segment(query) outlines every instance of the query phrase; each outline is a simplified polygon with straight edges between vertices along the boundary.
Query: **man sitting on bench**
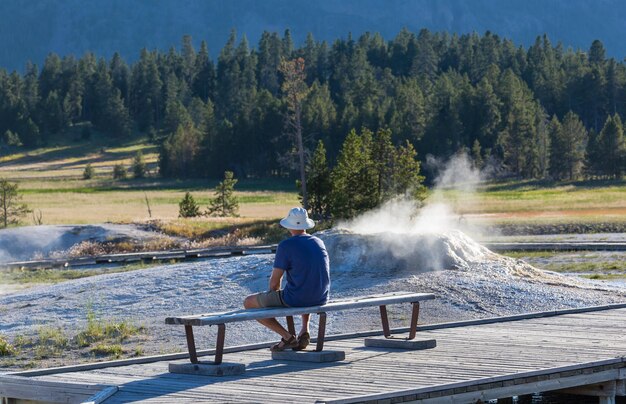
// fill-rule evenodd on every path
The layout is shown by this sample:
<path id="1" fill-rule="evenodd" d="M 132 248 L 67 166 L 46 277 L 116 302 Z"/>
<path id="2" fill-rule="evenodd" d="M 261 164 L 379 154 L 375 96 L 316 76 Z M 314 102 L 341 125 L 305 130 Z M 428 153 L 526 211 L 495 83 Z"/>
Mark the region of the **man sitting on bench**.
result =
<path id="1" fill-rule="evenodd" d="M 329 298 L 330 281 L 329 268 L 329 258 L 323 241 L 314 236 L 307 234 L 306 230 L 315 226 L 314 221 L 308 218 L 306 210 L 302 208 L 292 208 L 288 216 L 280 221 L 281 226 L 289 230 L 291 237 L 281 242 L 277 247 L 274 264 L 269 283 L 269 291 L 255 294 L 245 297 L 244 308 L 279 307 L 295 307 L 316 306 L 326 304 Z M 282 351 L 289 348 L 296 350 L 304 350 L 310 342 L 309 325 L 309 314 L 303 314 L 302 319 L 302 327 L 297 337 L 284 328 L 275 318 L 262 319 L 257 321 L 281 335 L 281 341 L 271 347 L 271 351 Z M 281 290 L 281 282 L 285 272 L 287 280 L 285 287 Z"/>

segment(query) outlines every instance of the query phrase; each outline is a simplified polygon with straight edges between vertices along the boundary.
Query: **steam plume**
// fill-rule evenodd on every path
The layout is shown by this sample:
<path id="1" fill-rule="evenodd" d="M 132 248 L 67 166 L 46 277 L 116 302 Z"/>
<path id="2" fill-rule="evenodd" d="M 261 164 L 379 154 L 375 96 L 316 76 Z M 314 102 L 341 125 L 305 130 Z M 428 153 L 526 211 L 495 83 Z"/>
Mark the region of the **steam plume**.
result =
<path id="1" fill-rule="evenodd" d="M 340 223 L 339 227 L 345 228 L 353 232 L 363 234 L 388 233 L 416 234 L 433 233 L 442 233 L 461 228 L 467 230 L 467 224 L 455 209 L 462 205 L 466 208 L 470 198 L 476 190 L 483 178 L 480 171 L 474 167 L 466 153 L 457 153 L 448 161 L 444 162 L 431 156 L 427 156 L 427 167 L 438 172 L 431 195 L 424 202 L 424 206 L 420 208 L 416 201 L 402 197 L 390 200 L 377 209 L 367 212 L 348 222 Z"/>

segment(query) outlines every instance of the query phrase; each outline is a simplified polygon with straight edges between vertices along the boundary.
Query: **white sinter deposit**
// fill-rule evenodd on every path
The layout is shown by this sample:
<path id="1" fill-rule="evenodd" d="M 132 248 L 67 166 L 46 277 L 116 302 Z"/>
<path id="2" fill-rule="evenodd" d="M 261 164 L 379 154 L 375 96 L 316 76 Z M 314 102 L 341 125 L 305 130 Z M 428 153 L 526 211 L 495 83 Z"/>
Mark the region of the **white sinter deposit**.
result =
<path id="1" fill-rule="evenodd" d="M 161 234 L 146 230 L 134 225 L 110 224 L 81 225 L 48 225 L 19 227 L 0 230 L 0 264 L 13 261 L 20 261 L 46 258 L 57 255 L 63 256 L 69 249 L 83 242 L 94 242 L 98 243 L 127 241 L 134 242 L 153 240 L 160 238 L 167 237 Z"/>
<path id="2" fill-rule="evenodd" d="M 600 283 L 581 281 L 536 269 L 521 261 L 501 256 L 489 251 L 459 231 L 418 234 L 395 233 L 357 234 L 344 229 L 317 233 L 326 243 L 331 260 L 332 298 L 340 298 L 394 291 L 433 292 L 438 296 L 437 300 L 424 303 L 421 321 L 429 323 L 571 307 L 589 306 L 624 301 L 625 290 L 607 288 Z M 249 293 L 266 290 L 274 255 L 257 255 L 181 263 L 122 273 L 101 275 L 23 291 L 0 297 L 0 333 L 10 337 L 20 334 L 34 334 L 40 325 L 63 326 L 72 335 L 84 326 L 89 307 L 103 319 L 132 320 L 144 325 L 150 338 L 144 345 L 144 351 L 149 354 L 175 349 L 185 350 L 183 327 L 164 325 L 165 316 L 194 314 L 240 308 L 243 298 Z M 329 334 L 380 328 L 377 308 L 329 314 Z M 227 345 L 275 339 L 274 335 L 255 322 L 227 326 Z M 392 326 L 406 326 L 409 310 L 408 306 L 391 306 Z M 215 329 L 207 327 L 197 331 L 199 349 L 214 345 Z"/>

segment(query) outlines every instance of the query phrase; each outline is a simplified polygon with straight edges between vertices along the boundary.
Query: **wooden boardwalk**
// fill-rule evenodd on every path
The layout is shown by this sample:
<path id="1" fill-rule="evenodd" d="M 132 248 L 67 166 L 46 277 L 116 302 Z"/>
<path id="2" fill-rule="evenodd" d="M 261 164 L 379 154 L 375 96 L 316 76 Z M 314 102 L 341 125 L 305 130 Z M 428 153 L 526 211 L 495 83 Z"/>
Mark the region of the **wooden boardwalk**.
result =
<path id="1" fill-rule="evenodd" d="M 419 327 L 418 337 L 437 339 L 437 348 L 418 351 L 402 351 L 365 347 L 362 336 L 347 336 L 327 342 L 325 349 L 345 350 L 346 361 L 323 364 L 272 361 L 269 350 L 258 348 L 225 354 L 224 361 L 246 363 L 247 370 L 244 375 L 224 377 L 194 376 L 168 373 L 168 360 L 158 360 L 148 363 L 90 369 L 85 366 L 53 372 L 21 372 L 30 382 L 69 383 L 76 388 L 96 384 L 114 386 L 102 396 L 111 395 L 103 401 L 108 404 L 138 401 L 167 403 L 192 402 L 332 402 L 337 403 L 360 402 L 474 402 L 478 399 L 491 399 L 582 386 L 591 391 L 601 385 L 599 395 L 623 395 L 626 376 L 626 305 L 616 305 L 587 311 L 571 310 L 564 314 L 546 313 L 540 316 L 524 316 Z M 0 397 L 5 382 L 0 375 Z M 603 397 L 604 402 L 612 402 L 610 397 Z"/>

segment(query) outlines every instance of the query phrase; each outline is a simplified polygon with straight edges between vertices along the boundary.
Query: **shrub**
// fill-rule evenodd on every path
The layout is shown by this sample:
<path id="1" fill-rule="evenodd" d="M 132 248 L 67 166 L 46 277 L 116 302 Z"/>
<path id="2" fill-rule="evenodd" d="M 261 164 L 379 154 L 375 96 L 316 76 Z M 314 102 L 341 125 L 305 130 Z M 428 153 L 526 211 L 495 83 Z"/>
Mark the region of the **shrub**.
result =
<path id="1" fill-rule="evenodd" d="M 146 175 L 147 168 L 143 155 L 141 151 L 138 151 L 135 156 L 133 160 L 132 166 L 132 170 L 135 178 L 144 178 Z"/>
<path id="2" fill-rule="evenodd" d="M 86 180 L 92 179 L 95 173 L 95 171 L 91 164 L 87 164 L 83 172 L 83 179 Z"/>
<path id="3" fill-rule="evenodd" d="M 127 171 L 123 164 L 119 163 L 121 164 L 116 164 L 113 169 L 113 179 L 125 179 L 127 175 Z"/>
<path id="4" fill-rule="evenodd" d="M 188 217 L 195 217 L 200 216 L 200 212 L 199 207 L 195 201 L 192 195 L 187 191 L 184 197 L 179 204 L 179 217 L 187 218 Z"/>
<path id="5" fill-rule="evenodd" d="M 118 358 L 125 352 L 120 344 L 109 344 L 99 343 L 90 350 L 96 355 L 105 355 L 112 356 Z"/>
<path id="6" fill-rule="evenodd" d="M 37 346 L 35 349 L 35 356 L 40 359 L 46 358 L 60 354 L 62 349 L 68 346 L 68 340 L 61 328 L 41 327 L 38 331 L 38 337 Z"/>
<path id="7" fill-rule="evenodd" d="M 2 138 L 2 142 L 8 146 L 22 146 L 22 143 L 20 139 L 18 134 L 13 132 L 9 130 L 7 130 L 4 134 Z"/>
<path id="8" fill-rule="evenodd" d="M 4 337 L 0 336 L 0 356 L 10 356 L 16 353 L 16 351 L 15 347 L 8 342 Z"/>

